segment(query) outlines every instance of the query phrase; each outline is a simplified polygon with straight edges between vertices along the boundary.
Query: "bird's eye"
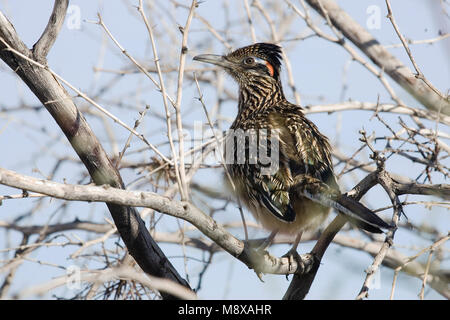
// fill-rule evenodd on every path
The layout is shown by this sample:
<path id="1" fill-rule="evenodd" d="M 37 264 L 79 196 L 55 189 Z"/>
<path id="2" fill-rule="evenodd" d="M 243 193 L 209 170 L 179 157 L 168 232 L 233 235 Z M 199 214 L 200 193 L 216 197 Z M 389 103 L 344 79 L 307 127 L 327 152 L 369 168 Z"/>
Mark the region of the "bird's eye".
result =
<path id="1" fill-rule="evenodd" d="M 244 64 L 249 65 L 253 65 L 255 63 L 255 59 L 252 57 L 248 57 L 244 59 Z"/>

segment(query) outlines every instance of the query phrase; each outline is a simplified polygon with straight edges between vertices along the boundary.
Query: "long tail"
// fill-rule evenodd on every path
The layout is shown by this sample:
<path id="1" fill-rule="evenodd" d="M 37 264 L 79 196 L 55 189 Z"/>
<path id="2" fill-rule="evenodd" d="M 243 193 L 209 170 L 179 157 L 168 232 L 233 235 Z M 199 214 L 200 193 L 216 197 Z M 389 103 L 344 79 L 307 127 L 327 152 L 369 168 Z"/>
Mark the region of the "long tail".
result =
<path id="1" fill-rule="evenodd" d="M 374 212 L 367 208 L 359 202 L 349 197 L 342 195 L 331 198 L 329 195 L 321 193 L 311 193 L 303 189 L 302 195 L 313 201 L 329 207 L 335 208 L 338 211 L 346 216 L 350 222 L 354 224 L 360 228 L 373 233 L 382 233 L 382 229 L 392 229 L 392 226 L 388 224 L 375 214 Z"/>
<path id="2" fill-rule="evenodd" d="M 336 201 L 344 209 L 338 210 L 346 215 L 352 223 L 363 229 L 373 233 L 382 233 L 382 229 L 381 231 L 380 228 L 385 229 L 392 229 L 391 225 L 387 223 L 379 217 L 372 211 L 357 201 L 342 194 Z"/>

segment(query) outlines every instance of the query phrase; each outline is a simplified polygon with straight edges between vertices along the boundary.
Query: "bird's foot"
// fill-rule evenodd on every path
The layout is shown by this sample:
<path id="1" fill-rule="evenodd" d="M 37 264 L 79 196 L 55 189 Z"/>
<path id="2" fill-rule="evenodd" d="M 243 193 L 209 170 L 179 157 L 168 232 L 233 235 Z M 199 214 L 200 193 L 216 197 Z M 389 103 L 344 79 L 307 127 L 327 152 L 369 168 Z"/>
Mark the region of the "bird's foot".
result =
<path id="1" fill-rule="evenodd" d="M 277 258 L 270 254 L 266 249 L 262 247 L 257 247 L 259 248 L 255 248 L 255 251 L 259 258 L 263 260 L 266 256 L 272 264 L 273 265 L 275 265 L 277 262 Z"/>
<path id="2" fill-rule="evenodd" d="M 278 259 L 272 255 L 263 247 L 258 247 L 253 249 L 253 254 L 252 252 L 253 257 L 252 259 L 256 266 L 260 265 L 264 265 L 268 259 L 272 264 L 274 266 L 278 263 Z M 263 274 L 264 273 L 260 271 L 256 269 L 255 268 L 255 272 L 261 282 L 264 282 L 262 278 Z"/>

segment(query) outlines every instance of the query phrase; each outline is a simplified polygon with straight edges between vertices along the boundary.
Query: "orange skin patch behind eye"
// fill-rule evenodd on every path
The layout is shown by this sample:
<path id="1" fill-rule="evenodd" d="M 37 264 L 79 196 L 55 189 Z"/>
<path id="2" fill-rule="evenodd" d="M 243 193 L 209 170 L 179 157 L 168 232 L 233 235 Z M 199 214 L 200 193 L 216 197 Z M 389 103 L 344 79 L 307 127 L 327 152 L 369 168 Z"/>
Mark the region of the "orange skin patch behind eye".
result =
<path id="1" fill-rule="evenodd" d="M 274 69 L 272 65 L 268 62 L 266 60 L 266 63 L 265 63 L 268 69 L 271 76 L 273 77 L 274 75 Z"/>

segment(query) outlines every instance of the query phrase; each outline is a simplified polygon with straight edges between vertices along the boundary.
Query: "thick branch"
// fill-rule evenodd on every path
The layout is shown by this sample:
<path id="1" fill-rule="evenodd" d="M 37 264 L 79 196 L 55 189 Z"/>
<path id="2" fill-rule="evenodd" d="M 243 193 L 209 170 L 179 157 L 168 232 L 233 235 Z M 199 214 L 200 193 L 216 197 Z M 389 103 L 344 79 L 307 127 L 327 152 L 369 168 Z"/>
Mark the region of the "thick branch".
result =
<path id="1" fill-rule="evenodd" d="M 342 215 L 338 215 L 324 231 L 318 240 L 311 253 L 314 260 L 314 264 L 309 271 L 302 274 L 295 274 L 282 300 L 302 300 L 307 294 L 314 280 L 320 265 L 321 260 L 327 248 L 341 228 L 344 226 L 347 221 Z"/>
<path id="2" fill-rule="evenodd" d="M 393 178 L 392 180 L 391 187 L 397 195 L 411 194 L 422 195 L 429 195 L 439 197 L 445 200 L 450 200 L 450 185 L 446 184 L 439 184 L 431 185 L 412 183 L 405 184 L 403 183 L 397 183 Z"/>
<path id="3" fill-rule="evenodd" d="M 63 24 L 67 9 L 68 8 L 69 0 L 55 0 L 53 10 L 48 23 L 43 33 L 39 39 L 33 47 L 33 53 L 36 60 L 41 63 L 45 61 L 48 54 L 51 48 L 56 40 L 58 34 Z"/>
<path id="4" fill-rule="evenodd" d="M 51 114 L 88 170 L 94 182 L 99 185 L 107 184 L 117 188 L 124 188 L 123 183 L 119 173 L 112 163 L 82 114 L 78 110 L 67 92 L 46 68 L 37 63 L 30 63 L 25 57 L 33 60 L 33 54 L 20 39 L 8 19 L 0 11 L 0 58 L 6 62 L 22 79 Z M 188 283 L 181 277 L 152 238 L 146 228 L 144 223 L 135 209 L 121 205 L 106 203 L 109 209 L 119 232 L 130 253 L 145 272 L 151 275 L 169 279 L 185 286 L 189 287 Z M 52 31 L 44 32 L 44 40 L 37 47 L 49 48 L 51 40 L 45 40 Z M 161 293 L 164 298 L 174 298 L 169 294 Z M 11 48 L 22 55 L 22 57 L 9 49 Z M 54 30 L 57 26 L 50 26 Z"/>
<path id="5" fill-rule="evenodd" d="M 76 201 L 105 202 L 111 205 L 120 206 L 147 207 L 185 220 L 191 223 L 223 249 L 257 272 L 275 274 L 287 274 L 294 273 L 298 270 L 308 270 L 313 263 L 310 254 L 302 256 L 303 266 L 298 266 L 296 262 L 290 263 L 288 257 L 277 258 L 265 253 L 261 253 L 245 246 L 243 242 L 236 238 L 209 216 L 193 205 L 187 202 L 172 200 L 166 197 L 150 192 L 134 191 L 113 188 L 108 185 L 98 186 L 90 186 L 63 184 L 51 181 L 38 179 L 32 177 L 21 175 L 12 171 L 0 168 L 0 183 L 9 186 L 20 189 L 37 192 L 61 199 Z"/>
<path id="6" fill-rule="evenodd" d="M 314 264 L 310 270 L 310 271 L 303 274 L 296 274 L 293 278 L 283 298 L 285 300 L 301 300 L 305 298 L 314 280 L 322 258 L 326 250 L 337 234 L 348 220 L 343 216 L 339 214 L 324 231 L 318 240 L 311 253 L 314 258 Z M 368 192 L 377 182 L 376 177 L 376 172 L 372 172 L 356 185 L 347 195 L 357 200 L 360 200 L 364 194 Z"/>

